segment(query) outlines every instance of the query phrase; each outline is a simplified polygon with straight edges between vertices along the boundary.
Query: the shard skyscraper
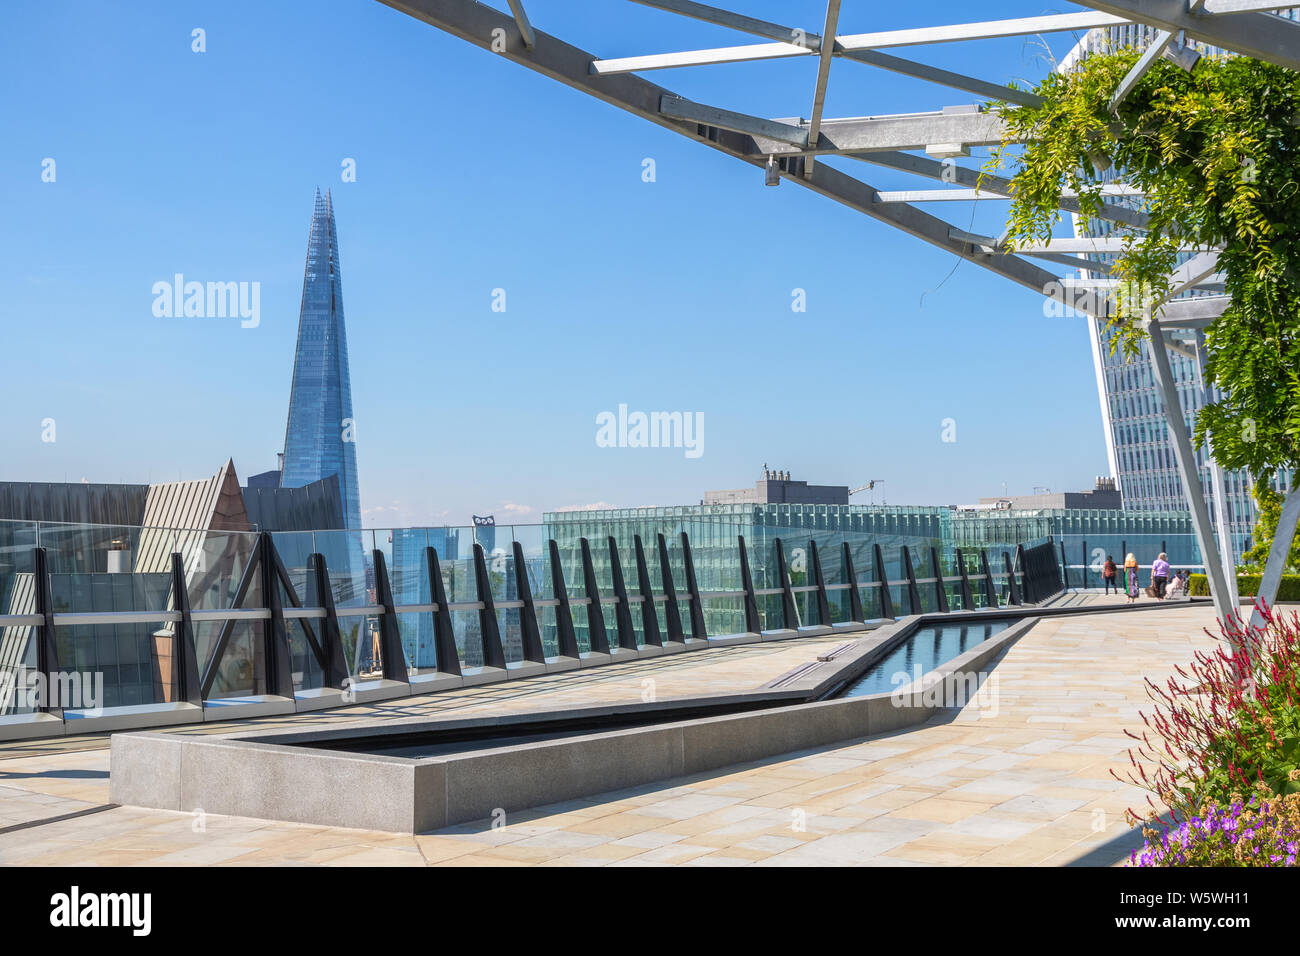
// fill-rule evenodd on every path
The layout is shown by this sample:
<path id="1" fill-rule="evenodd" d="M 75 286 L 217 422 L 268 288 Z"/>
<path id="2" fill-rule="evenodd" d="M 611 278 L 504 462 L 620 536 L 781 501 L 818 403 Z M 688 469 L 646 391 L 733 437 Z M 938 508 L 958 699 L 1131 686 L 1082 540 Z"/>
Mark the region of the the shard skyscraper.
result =
<path id="1" fill-rule="evenodd" d="M 317 189 L 309 236 L 280 486 L 288 488 L 299 487 L 334 474 L 338 475 L 346 529 L 360 529 L 361 523 L 351 391 L 337 236 L 330 192 L 323 197 Z"/>

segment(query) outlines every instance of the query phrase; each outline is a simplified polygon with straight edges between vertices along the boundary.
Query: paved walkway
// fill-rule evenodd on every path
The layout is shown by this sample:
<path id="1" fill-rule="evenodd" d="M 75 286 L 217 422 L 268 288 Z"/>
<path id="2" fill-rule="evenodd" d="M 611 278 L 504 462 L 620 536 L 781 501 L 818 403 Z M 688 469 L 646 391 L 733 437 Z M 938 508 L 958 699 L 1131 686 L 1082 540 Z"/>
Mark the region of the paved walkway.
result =
<path id="1" fill-rule="evenodd" d="M 0 765 L 0 864 L 190 864 L 599 865 L 1016 864 L 1113 863 L 1131 842 L 1122 809 L 1141 803 L 1142 793 L 1111 778 L 1109 770 L 1126 764 L 1124 728 L 1138 726 L 1137 708 L 1146 706 L 1140 676 L 1161 677 L 1212 641 L 1202 630 L 1213 623 L 1209 608 L 1185 606 L 1131 614 L 1081 615 L 1044 620 L 1011 648 L 993 673 L 983 711 L 974 705 L 923 727 L 510 815 L 504 821 L 486 821 L 415 836 L 123 807 L 29 827 L 23 824 L 107 804 L 108 754 L 100 740 L 61 743 L 69 749 L 27 753 L 6 745 Z M 644 679 L 653 678 L 660 698 L 761 684 L 843 638 L 712 650 L 674 659 L 646 661 L 492 688 L 467 689 L 431 698 L 355 710 L 394 709 L 403 714 L 551 708 L 556 702 L 640 698 Z"/>

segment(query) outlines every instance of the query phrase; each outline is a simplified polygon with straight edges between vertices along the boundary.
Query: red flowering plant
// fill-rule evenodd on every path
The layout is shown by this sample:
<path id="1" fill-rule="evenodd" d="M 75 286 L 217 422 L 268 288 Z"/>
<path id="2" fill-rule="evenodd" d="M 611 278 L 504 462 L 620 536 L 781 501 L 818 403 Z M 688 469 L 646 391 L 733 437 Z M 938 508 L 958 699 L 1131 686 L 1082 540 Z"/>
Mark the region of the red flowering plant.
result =
<path id="1" fill-rule="evenodd" d="M 1130 767 L 1121 779 L 1144 787 L 1166 807 L 1169 818 L 1149 795 L 1147 821 L 1168 826 L 1194 817 L 1208 805 L 1230 806 L 1235 796 L 1265 788 L 1274 795 L 1300 793 L 1300 654 L 1300 615 L 1293 611 L 1288 618 L 1259 603 L 1264 626 L 1252 627 L 1239 616 L 1219 624 L 1226 643 L 1210 651 L 1197 651 L 1192 662 L 1162 683 L 1145 680 L 1155 709 L 1139 713 L 1146 727 L 1140 734 L 1124 731 L 1138 743 L 1129 750 Z M 1140 816 L 1130 809 L 1131 822 L 1136 823 Z"/>

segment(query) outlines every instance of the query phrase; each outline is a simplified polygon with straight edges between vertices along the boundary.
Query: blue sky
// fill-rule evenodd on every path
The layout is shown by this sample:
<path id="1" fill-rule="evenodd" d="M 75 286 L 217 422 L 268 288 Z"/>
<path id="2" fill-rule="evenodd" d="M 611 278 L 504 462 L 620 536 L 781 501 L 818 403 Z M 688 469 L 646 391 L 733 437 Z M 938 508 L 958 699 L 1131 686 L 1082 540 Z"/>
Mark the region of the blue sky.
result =
<path id="1" fill-rule="evenodd" d="M 759 172 L 368 0 L 102 3 L 15 0 L 0 38 L 0 319 L 4 329 L 0 480 L 154 481 L 210 475 L 231 455 L 242 477 L 273 467 L 283 439 L 312 192 L 332 188 L 340 240 L 363 511 L 369 526 L 464 522 L 471 512 L 529 523 L 556 507 L 692 503 L 707 489 L 747 486 L 765 463 L 816 483 L 884 482 L 876 502 L 942 504 L 1039 486 L 1082 489 L 1107 470 L 1095 381 L 1084 320 L 1044 318 L 1040 297 L 955 258 L 791 184 L 765 189 Z M 616 0 L 526 0 L 535 27 L 606 57 L 752 42 L 745 36 Z M 702 102 L 769 116 L 809 115 L 815 66 L 811 59 L 659 71 L 652 80 Z M 972 96 L 836 60 L 826 106 L 828 117 L 900 112 L 971 102 Z M 152 285 L 178 273 L 199 281 L 259 281 L 261 322 L 154 317 Z M 597 447 L 595 417 L 624 403 L 632 410 L 700 412 L 705 420 L 704 451 Z M 891 5 L 845 0 L 840 33 L 1078 10 L 1035 3 Z M 897 51 L 990 80 L 1035 79 L 1049 67 L 1037 37 Z M 820 31 L 824 3 L 745 0 L 742 11 Z M 948 204 L 931 211 L 996 234 L 1005 204 Z M 881 188 L 923 188 L 924 183 L 844 159 L 837 164 Z M 792 289 L 806 290 L 807 312 L 791 312 Z M 205 30 L 207 52 L 191 52 L 192 29 Z M 356 160 L 357 182 L 340 181 L 344 159 Z M 955 419 L 957 442 L 941 441 L 943 419 Z M 491 311 L 493 289 L 506 290 L 506 312 Z M 1047 46 L 1059 57 L 1072 38 L 1054 34 Z M 56 181 L 41 182 L 43 159 L 55 159 Z M 656 182 L 642 181 L 643 159 L 655 159 Z M 43 441 L 43 420 L 54 419 L 56 441 Z"/>

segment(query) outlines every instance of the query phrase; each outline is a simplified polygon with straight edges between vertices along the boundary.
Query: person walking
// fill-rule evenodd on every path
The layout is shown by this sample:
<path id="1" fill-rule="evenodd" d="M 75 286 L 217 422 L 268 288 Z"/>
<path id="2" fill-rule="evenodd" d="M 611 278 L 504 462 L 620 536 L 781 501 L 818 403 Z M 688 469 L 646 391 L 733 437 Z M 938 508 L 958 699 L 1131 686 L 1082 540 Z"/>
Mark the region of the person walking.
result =
<path id="1" fill-rule="evenodd" d="M 1117 567 L 1112 556 L 1108 555 L 1103 565 L 1102 572 L 1106 596 L 1110 593 L 1113 588 L 1118 595 L 1119 589 L 1116 581 L 1117 571 Z"/>
<path id="2" fill-rule="evenodd" d="M 1128 553 L 1125 559 L 1124 568 L 1124 580 L 1127 603 L 1132 604 L 1139 597 L 1138 563 L 1134 553 Z"/>
<path id="3" fill-rule="evenodd" d="M 1170 571 L 1170 565 L 1167 560 L 1166 553 L 1161 552 L 1152 566 L 1152 586 L 1158 599 L 1163 600 L 1166 595 L 1166 587 Z"/>

